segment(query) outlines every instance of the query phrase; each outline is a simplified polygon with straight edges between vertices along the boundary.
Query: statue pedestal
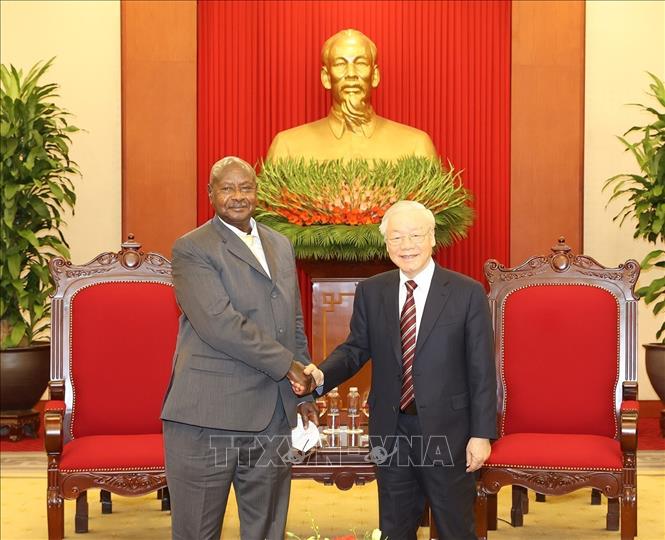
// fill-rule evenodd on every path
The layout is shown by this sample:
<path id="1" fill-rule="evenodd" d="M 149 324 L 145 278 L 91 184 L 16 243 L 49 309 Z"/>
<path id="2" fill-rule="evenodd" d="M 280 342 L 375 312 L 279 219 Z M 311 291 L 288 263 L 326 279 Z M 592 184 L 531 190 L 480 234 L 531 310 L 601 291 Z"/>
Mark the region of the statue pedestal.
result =
<path id="1" fill-rule="evenodd" d="M 349 323 L 352 315 L 355 290 L 358 282 L 367 277 L 395 268 L 388 259 L 358 263 L 339 261 L 299 261 L 299 268 L 309 277 L 311 284 L 311 338 L 312 360 L 318 364 L 340 344 L 345 340 L 349 332 Z M 350 386 L 357 386 L 361 396 L 371 385 L 371 370 L 367 364 L 352 378 L 339 387 L 340 396 L 345 400 Z"/>

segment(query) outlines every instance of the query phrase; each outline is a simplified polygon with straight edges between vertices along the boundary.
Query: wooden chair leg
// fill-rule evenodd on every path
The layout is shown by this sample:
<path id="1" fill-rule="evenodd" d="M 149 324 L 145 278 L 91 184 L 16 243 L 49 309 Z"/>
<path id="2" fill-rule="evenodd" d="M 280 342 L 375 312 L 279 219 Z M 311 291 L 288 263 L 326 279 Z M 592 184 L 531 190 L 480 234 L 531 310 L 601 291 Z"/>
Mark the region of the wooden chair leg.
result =
<path id="1" fill-rule="evenodd" d="M 112 503 L 111 494 L 109 491 L 102 489 L 100 492 L 100 496 L 101 508 L 102 514 L 112 514 Z"/>
<path id="2" fill-rule="evenodd" d="M 168 488 L 169 487 L 162 488 L 161 509 L 163 511 L 169 511 L 171 510 L 170 503 L 170 494 Z"/>
<path id="3" fill-rule="evenodd" d="M 525 497 L 524 493 L 527 489 L 520 486 L 514 485 L 512 487 L 512 495 L 511 518 L 511 525 L 514 527 L 519 527 L 523 526 L 523 498 Z"/>
<path id="4" fill-rule="evenodd" d="M 528 514 L 529 510 L 529 504 L 528 489 L 525 488 L 523 492 L 522 503 L 522 514 L 524 515 Z"/>
<path id="5" fill-rule="evenodd" d="M 625 486 L 620 501 L 620 520 L 621 540 L 633 540 L 637 533 L 637 495 L 635 486 Z"/>
<path id="6" fill-rule="evenodd" d="M 487 529 L 493 531 L 497 530 L 498 526 L 498 516 L 497 511 L 498 499 L 497 494 L 487 494 Z"/>
<path id="7" fill-rule="evenodd" d="M 535 498 L 536 502 L 546 502 L 546 496 L 545 494 L 537 493 L 536 494 Z"/>
<path id="8" fill-rule="evenodd" d="M 88 532 L 88 512 L 87 491 L 82 491 L 84 492 L 80 493 L 76 500 L 75 529 L 75 533 L 84 533 Z"/>
<path id="9" fill-rule="evenodd" d="M 591 492 L 591 505 L 600 505 L 602 501 L 601 492 L 600 490 L 594 488 Z"/>
<path id="10" fill-rule="evenodd" d="M 619 531 L 620 515 L 620 506 L 619 499 L 608 499 L 608 506 L 606 518 L 606 529 L 610 531 Z"/>
<path id="11" fill-rule="evenodd" d="M 482 488 L 477 485 L 476 492 L 476 496 L 474 504 L 474 508 L 476 527 L 476 533 L 478 540 L 487 540 L 488 530 L 488 497 Z"/>
<path id="12" fill-rule="evenodd" d="M 48 540 L 62 540 L 64 536 L 64 500 L 57 494 L 53 494 L 49 493 L 47 497 L 47 512 L 48 534 Z M 52 491 L 50 487 L 48 491 Z"/>

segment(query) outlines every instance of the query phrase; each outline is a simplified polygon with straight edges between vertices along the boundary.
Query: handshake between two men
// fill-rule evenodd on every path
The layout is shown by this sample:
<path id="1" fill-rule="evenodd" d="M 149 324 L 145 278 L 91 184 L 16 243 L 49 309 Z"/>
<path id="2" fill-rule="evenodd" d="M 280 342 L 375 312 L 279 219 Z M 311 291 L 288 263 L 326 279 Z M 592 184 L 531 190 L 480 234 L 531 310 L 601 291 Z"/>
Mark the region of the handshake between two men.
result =
<path id="1" fill-rule="evenodd" d="M 296 360 L 293 360 L 290 368 L 286 375 L 290 382 L 293 390 L 296 395 L 301 396 L 315 392 L 316 388 L 322 385 L 324 380 L 324 373 L 312 363 L 305 365 Z"/>
<path id="2" fill-rule="evenodd" d="M 315 364 L 311 363 L 305 366 L 297 360 L 293 360 L 290 368 L 286 375 L 291 384 L 293 390 L 296 395 L 301 396 L 313 393 L 317 388 L 323 384 L 324 376 L 322 371 L 317 368 Z M 318 411 L 315 405 L 308 401 L 298 404 L 298 411 L 302 418 L 304 428 L 307 428 L 310 420 L 318 426 Z"/>

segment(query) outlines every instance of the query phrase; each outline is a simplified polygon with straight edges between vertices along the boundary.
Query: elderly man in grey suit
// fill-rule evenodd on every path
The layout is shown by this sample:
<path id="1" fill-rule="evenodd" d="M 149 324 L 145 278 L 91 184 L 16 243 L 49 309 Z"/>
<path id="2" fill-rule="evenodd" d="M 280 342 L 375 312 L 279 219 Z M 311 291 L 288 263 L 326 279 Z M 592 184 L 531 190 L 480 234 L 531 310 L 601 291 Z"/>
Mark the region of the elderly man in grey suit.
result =
<path id="1" fill-rule="evenodd" d="M 291 384 L 308 384 L 303 365 L 310 362 L 304 330 L 293 249 L 287 238 L 251 218 L 256 206 L 257 181 L 254 169 L 240 158 L 226 157 L 211 167 L 209 195 L 216 217 L 177 240 L 173 248 L 173 272 L 176 296 L 182 311 L 173 370 L 162 413 L 167 477 L 171 498 L 173 539 L 219 539 L 229 490 L 233 483 L 239 510 L 241 538 L 250 540 L 283 539 L 290 492 L 290 470 L 284 456 L 289 449 L 290 430 L 296 423 L 298 409 L 305 424 L 310 420 L 317 422 L 317 411 L 312 399 L 296 398 Z"/>

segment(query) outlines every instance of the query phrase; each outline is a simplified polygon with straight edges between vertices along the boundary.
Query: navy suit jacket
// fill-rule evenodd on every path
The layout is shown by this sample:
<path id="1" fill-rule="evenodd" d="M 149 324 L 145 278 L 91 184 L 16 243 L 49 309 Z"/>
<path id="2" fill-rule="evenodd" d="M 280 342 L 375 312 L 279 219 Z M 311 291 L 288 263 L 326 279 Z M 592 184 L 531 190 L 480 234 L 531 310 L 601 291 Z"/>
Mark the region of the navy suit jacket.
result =
<path id="1" fill-rule="evenodd" d="M 445 269 L 436 265 L 418 332 L 413 371 L 415 396 L 420 424 L 424 436 L 446 436 L 455 463 L 463 461 L 469 437 L 496 438 L 496 386 L 492 323 L 487 299 L 483 286 L 469 277 Z M 353 375 L 371 358 L 372 362 L 372 386 L 368 401 L 370 410 L 369 427 L 372 444 L 377 444 L 377 437 L 387 437 L 396 434 L 401 388 L 402 366 L 398 308 L 399 270 L 393 270 L 369 278 L 359 283 L 356 290 L 349 334 L 345 342 L 336 348 L 320 366 L 325 376 L 323 392 L 327 392 Z"/>

